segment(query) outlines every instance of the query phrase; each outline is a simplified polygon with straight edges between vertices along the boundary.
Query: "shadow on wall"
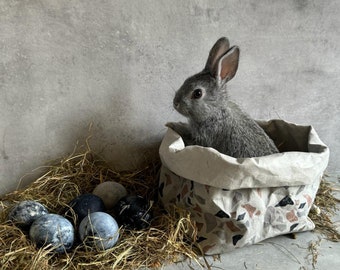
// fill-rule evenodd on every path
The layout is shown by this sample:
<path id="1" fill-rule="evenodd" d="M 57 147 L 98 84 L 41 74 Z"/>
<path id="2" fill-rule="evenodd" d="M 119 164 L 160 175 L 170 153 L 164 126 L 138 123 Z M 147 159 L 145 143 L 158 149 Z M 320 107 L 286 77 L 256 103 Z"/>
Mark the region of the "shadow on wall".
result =
<path id="1" fill-rule="evenodd" d="M 64 129 L 60 128 L 59 133 L 63 129 L 65 136 L 56 135 L 56 138 L 60 139 L 63 146 L 63 151 L 57 150 L 51 150 L 52 156 L 49 152 L 49 159 L 43 162 L 35 168 L 24 174 L 16 185 L 8 186 L 3 189 L 1 187 L 1 195 L 16 189 L 21 189 L 33 182 L 43 175 L 49 170 L 48 166 L 58 165 L 62 160 L 75 155 L 89 151 L 98 156 L 98 158 L 104 160 L 112 169 L 117 171 L 128 170 L 134 171 L 145 167 L 154 163 L 159 162 L 158 150 L 160 145 L 160 140 L 155 139 L 152 143 L 139 143 L 121 144 L 117 141 L 107 138 L 110 131 L 104 130 L 99 122 L 95 124 L 90 121 L 92 120 L 84 120 L 73 124 L 78 128 L 70 128 L 65 125 Z"/>

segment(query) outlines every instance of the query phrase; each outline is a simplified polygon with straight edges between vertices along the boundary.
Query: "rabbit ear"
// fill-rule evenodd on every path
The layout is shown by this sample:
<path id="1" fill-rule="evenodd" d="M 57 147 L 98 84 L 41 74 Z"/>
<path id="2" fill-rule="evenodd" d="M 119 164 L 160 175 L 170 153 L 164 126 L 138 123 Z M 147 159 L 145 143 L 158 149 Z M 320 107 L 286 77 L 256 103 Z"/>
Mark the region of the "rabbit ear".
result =
<path id="1" fill-rule="evenodd" d="M 229 49 L 230 45 L 228 40 L 226 37 L 222 37 L 216 42 L 210 51 L 205 67 L 205 70 L 208 70 L 211 74 L 215 76 L 217 71 L 217 65 L 218 61 Z"/>
<path id="2" fill-rule="evenodd" d="M 239 49 L 237 46 L 233 46 L 225 55 L 221 57 L 218 63 L 218 69 L 217 76 L 219 83 L 224 83 L 232 79 L 236 73 L 237 69 L 238 69 L 239 57 Z"/>

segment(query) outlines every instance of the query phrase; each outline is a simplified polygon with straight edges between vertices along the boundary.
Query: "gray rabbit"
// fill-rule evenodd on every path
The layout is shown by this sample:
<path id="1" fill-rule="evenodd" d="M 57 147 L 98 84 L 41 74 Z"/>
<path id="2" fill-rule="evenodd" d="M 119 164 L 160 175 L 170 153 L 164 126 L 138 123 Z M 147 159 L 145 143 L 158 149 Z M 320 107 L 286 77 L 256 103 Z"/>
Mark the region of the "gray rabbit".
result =
<path id="1" fill-rule="evenodd" d="M 183 139 L 187 145 L 200 145 L 206 147 L 211 147 L 227 155 L 237 158 L 255 157 L 269 155 L 279 152 L 272 140 L 267 135 L 261 127 L 248 115 L 241 110 L 236 104 L 229 100 L 226 87 L 226 83 L 233 78 L 237 71 L 239 59 L 239 49 L 236 45 L 230 48 L 228 38 L 222 37 L 215 43 L 210 52 L 205 68 L 200 72 L 188 78 L 176 93 L 173 102 L 173 106 L 179 113 L 188 118 L 188 123 L 167 123 L 166 126 L 177 132 Z"/>

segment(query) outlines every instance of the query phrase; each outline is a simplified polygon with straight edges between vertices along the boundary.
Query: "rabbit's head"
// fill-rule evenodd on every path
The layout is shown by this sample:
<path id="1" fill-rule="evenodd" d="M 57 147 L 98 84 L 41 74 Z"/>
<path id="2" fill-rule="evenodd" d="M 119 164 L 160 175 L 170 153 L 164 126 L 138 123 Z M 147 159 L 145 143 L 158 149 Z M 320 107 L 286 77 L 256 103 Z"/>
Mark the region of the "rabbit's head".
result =
<path id="1" fill-rule="evenodd" d="M 238 67 L 239 55 L 239 48 L 235 46 L 230 48 L 228 39 L 224 37 L 218 40 L 212 48 L 204 69 L 199 73 L 192 76 L 187 79 L 176 93 L 173 103 L 175 109 L 183 115 L 196 122 L 203 121 L 226 104 L 227 95 L 226 88 L 226 82 L 232 79 L 236 73 Z"/>

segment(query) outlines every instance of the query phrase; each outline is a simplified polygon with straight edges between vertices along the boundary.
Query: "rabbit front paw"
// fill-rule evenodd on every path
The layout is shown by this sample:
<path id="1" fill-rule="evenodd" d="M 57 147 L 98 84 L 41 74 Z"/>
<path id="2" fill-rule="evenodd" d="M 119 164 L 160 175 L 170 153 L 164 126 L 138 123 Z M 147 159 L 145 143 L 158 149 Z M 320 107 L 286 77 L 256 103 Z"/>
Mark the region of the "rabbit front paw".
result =
<path id="1" fill-rule="evenodd" d="M 186 145 L 192 145 L 193 143 L 192 136 L 189 125 L 187 123 L 179 122 L 169 122 L 165 125 L 169 128 L 170 128 L 180 135 L 184 141 Z"/>
<path id="2" fill-rule="evenodd" d="M 180 135 L 190 133 L 189 130 L 188 124 L 180 122 L 168 122 L 166 125 L 166 127 L 170 128 L 176 132 Z"/>

